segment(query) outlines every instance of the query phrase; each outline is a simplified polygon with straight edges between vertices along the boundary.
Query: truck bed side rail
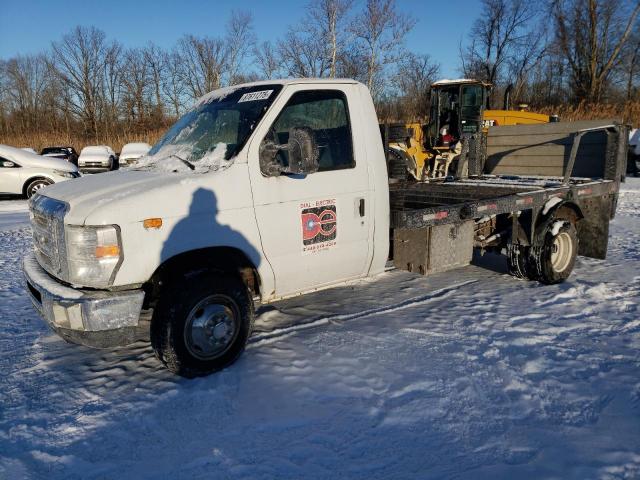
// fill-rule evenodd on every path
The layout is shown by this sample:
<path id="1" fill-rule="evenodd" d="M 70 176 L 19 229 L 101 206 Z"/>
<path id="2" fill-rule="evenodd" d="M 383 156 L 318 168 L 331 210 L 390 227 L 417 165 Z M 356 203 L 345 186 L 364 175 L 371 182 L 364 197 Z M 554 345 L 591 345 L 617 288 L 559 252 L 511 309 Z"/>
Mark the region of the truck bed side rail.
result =
<path id="1" fill-rule="evenodd" d="M 615 120 L 564 122 L 533 125 L 500 126 L 489 128 L 487 139 L 487 156 L 481 171 L 469 172 L 476 175 L 488 174 L 493 175 L 539 176 L 569 178 L 576 177 L 580 178 L 603 179 L 618 181 L 623 178 L 625 163 L 627 126 Z"/>

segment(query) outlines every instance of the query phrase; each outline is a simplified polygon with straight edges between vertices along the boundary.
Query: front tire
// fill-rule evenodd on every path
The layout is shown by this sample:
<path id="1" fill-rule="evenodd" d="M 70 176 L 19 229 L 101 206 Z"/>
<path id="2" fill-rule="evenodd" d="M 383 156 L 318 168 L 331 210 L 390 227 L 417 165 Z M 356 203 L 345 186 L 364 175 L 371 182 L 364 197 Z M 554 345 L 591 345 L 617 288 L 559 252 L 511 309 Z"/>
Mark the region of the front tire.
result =
<path id="1" fill-rule="evenodd" d="M 542 225 L 538 233 L 540 246 L 531 249 L 531 262 L 534 278 L 545 284 L 556 284 L 565 281 L 570 275 L 574 267 L 578 250 L 578 239 L 576 227 L 571 221 L 557 218 L 546 222 Z"/>
<path id="2" fill-rule="evenodd" d="M 45 179 L 37 179 L 30 182 L 26 187 L 25 192 L 26 198 L 30 198 L 34 195 L 41 189 L 45 187 L 54 183 L 52 181 Z"/>
<path id="3" fill-rule="evenodd" d="M 182 282 L 167 287 L 154 311 L 151 328 L 151 342 L 157 358 L 172 372 L 187 378 L 207 375 L 231 365 L 243 352 L 251 331 L 254 317 L 254 310 L 251 296 L 245 284 L 237 278 L 206 273 L 182 278 Z"/>

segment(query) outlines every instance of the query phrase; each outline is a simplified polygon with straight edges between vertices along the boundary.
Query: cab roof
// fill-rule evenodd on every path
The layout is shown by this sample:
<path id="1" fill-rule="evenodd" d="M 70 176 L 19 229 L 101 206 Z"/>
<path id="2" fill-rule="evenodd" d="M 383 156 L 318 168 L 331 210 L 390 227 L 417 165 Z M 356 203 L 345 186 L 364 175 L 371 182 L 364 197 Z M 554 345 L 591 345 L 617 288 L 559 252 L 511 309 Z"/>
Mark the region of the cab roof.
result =
<path id="1" fill-rule="evenodd" d="M 473 79 L 460 78 L 462 79 L 443 79 L 435 82 L 431 85 L 432 87 L 447 86 L 452 86 L 466 84 L 479 84 L 489 88 L 493 84 L 479 80 Z"/>
<path id="2" fill-rule="evenodd" d="M 196 106 L 218 98 L 223 98 L 240 88 L 247 88 L 271 85 L 282 85 L 282 86 L 294 84 L 359 84 L 361 83 L 353 79 L 337 78 L 290 78 L 284 79 L 263 80 L 234 85 L 217 89 L 206 94 L 199 98 L 195 103 Z"/>

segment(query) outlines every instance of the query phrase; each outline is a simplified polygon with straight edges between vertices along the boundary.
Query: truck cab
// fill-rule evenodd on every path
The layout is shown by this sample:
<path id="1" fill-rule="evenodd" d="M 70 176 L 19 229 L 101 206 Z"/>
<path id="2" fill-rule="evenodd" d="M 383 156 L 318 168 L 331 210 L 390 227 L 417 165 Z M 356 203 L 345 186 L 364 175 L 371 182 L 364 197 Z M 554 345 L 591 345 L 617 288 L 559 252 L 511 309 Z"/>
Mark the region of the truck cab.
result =
<path id="1" fill-rule="evenodd" d="M 172 370 L 188 377 L 222 368 L 238 356 L 248 337 L 253 316 L 253 301 L 269 302 L 383 272 L 389 249 L 389 207 L 386 164 L 373 103 L 366 86 L 351 80 L 290 80 L 271 82 L 258 82 L 215 91 L 199 100 L 146 155 L 119 171 L 82 179 L 67 187 L 55 185 L 31 201 L 35 252 L 24 260 L 28 286 L 37 309 L 56 332 L 69 341 L 102 348 L 131 343 L 147 328 L 157 356 Z"/>

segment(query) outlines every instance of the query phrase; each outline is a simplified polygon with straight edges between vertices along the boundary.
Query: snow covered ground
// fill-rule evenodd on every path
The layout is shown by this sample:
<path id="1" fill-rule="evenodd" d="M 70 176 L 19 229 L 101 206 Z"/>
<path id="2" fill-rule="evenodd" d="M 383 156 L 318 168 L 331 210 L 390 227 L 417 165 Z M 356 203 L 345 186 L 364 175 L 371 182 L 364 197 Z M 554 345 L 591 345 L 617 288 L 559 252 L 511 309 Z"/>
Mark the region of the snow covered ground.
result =
<path id="1" fill-rule="evenodd" d="M 513 279 L 495 262 L 480 258 L 481 264 L 427 278 L 392 272 L 358 286 L 322 292 L 262 309 L 250 347 L 234 366 L 214 376 L 190 381 L 175 377 L 162 369 L 146 343 L 115 351 L 98 351 L 63 343 L 38 319 L 21 287 L 20 256 L 30 248 L 24 201 L 0 201 L 0 478 L 272 478 L 276 479 L 375 478 L 639 478 L 640 469 L 640 179 L 630 179 L 623 187 L 618 214 L 612 225 L 608 260 L 579 259 L 574 275 L 563 285 L 549 286 Z"/>

